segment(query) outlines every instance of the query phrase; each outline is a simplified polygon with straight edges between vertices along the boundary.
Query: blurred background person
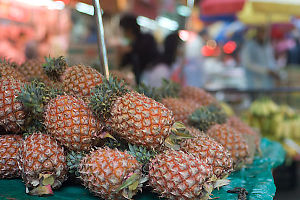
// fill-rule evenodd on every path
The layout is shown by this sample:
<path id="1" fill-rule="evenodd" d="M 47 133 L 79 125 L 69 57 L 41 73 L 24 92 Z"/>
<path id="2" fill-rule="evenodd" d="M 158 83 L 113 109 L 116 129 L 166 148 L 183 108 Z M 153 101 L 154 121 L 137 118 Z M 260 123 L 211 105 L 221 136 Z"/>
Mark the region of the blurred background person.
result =
<path id="1" fill-rule="evenodd" d="M 245 41 L 244 45 L 242 48 L 241 57 L 241 61 L 246 73 L 247 83 L 248 88 L 271 88 L 275 87 L 276 82 L 279 78 L 277 71 L 277 67 L 273 49 L 270 42 L 266 38 L 266 27 L 257 27 L 255 31 L 254 37 Z"/>
<path id="2" fill-rule="evenodd" d="M 125 45 L 119 48 L 120 64 L 122 66 L 131 65 L 138 85 L 140 82 L 141 76 L 144 70 L 153 66 L 157 61 L 159 57 L 159 53 L 156 42 L 154 38 L 151 34 L 147 33 L 141 33 L 140 27 L 137 23 L 136 16 L 130 14 L 126 14 L 121 17 L 120 24 L 123 34 L 123 44 Z"/>
<path id="3" fill-rule="evenodd" d="M 178 35 L 178 31 L 173 33 L 169 34 L 165 39 L 163 43 L 163 51 L 156 65 L 144 71 L 142 77 L 142 82 L 143 82 L 147 85 L 153 87 L 160 87 L 163 79 L 168 79 L 170 78 L 171 70 L 177 58 L 180 58 L 181 53 L 178 51 L 180 51 L 181 41 Z"/>

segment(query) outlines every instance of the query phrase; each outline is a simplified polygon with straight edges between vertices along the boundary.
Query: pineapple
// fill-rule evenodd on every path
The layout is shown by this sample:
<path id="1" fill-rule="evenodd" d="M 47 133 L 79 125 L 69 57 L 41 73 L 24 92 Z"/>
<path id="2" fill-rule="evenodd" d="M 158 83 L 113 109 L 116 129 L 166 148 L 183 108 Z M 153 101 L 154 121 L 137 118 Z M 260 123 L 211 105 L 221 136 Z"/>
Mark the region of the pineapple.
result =
<path id="1" fill-rule="evenodd" d="M 17 133 L 21 131 L 24 125 L 25 119 L 25 114 L 24 107 L 22 103 L 16 99 L 18 95 L 21 91 L 22 83 L 18 80 L 15 79 L 11 77 L 3 77 L 1 78 L 0 79 L 0 124 L 6 131 L 10 132 Z"/>
<path id="2" fill-rule="evenodd" d="M 171 82 L 167 80 L 163 80 L 162 85 L 160 88 L 153 88 L 149 87 L 142 83 L 136 88 L 136 91 L 159 102 L 160 102 L 170 110 L 173 112 L 174 118 L 177 121 L 183 122 L 186 126 L 188 123 L 188 118 L 197 108 L 201 106 L 196 102 L 194 100 L 188 99 L 178 98 L 178 94 L 180 90 L 180 86 L 177 84 L 173 82 Z"/>
<path id="3" fill-rule="evenodd" d="M 238 118 L 234 116 L 233 116 L 228 119 L 227 124 L 232 127 L 243 135 L 246 141 L 249 148 L 249 154 L 247 160 L 247 164 L 252 164 L 256 151 L 260 153 L 260 137 L 259 133 L 253 130 L 253 129 Z"/>
<path id="4" fill-rule="evenodd" d="M 231 116 L 233 117 L 228 118 L 227 124 L 229 125 L 241 133 L 247 135 L 251 136 L 255 138 L 255 142 L 256 148 L 258 151 L 260 148 L 260 137 L 259 133 L 255 131 L 249 126 L 241 120 L 235 116 Z"/>
<path id="5" fill-rule="evenodd" d="M 127 199 L 131 199 L 137 192 L 142 186 L 141 184 L 143 181 L 141 169 L 142 167 L 133 156 L 125 152 L 122 152 L 116 149 L 104 148 L 98 148 L 97 150 L 93 151 L 88 155 L 81 160 L 79 167 L 80 178 L 83 182 L 84 186 L 88 188 L 92 193 L 104 199 L 110 200 Z"/>
<path id="6" fill-rule="evenodd" d="M 201 160 L 205 161 L 205 163 L 213 167 L 213 174 L 218 178 L 222 178 L 228 176 L 231 171 L 232 171 L 233 163 L 230 153 L 220 144 L 208 136 L 196 129 L 192 128 L 187 128 L 190 132 L 191 133 L 197 137 L 190 139 L 185 140 L 181 144 L 181 150 L 187 153 L 193 154 L 193 155 Z"/>
<path id="7" fill-rule="evenodd" d="M 54 59 L 50 58 L 46 58 L 46 63 L 44 66 L 45 71 L 49 78 L 55 81 L 60 81 L 62 84 L 62 88 L 69 94 L 81 97 L 90 96 L 92 89 L 97 85 L 102 84 L 103 76 L 99 72 L 92 68 L 87 66 L 81 65 L 72 66 L 72 67 L 67 66 L 65 59 L 61 55 L 61 57 Z"/>
<path id="8" fill-rule="evenodd" d="M 46 74 L 43 68 L 44 60 L 40 59 L 31 59 L 29 60 L 28 60 L 18 67 L 18 70 L 23 74 L 26 79 L 26 80 L 30 81 L 34 79 L 39 79 L 43 81 L 46 85 L 50 86 L 54 84 L 49 78 Z"/>
<path id="9" fill-rule="evenodd" d="M 164 143 L 165 139 L 169 136 L 172 126 L 174 123 L 172 112 L 156 101 L 136 92 L 127 90 L 124 85 L 110 76 L 109 80 L 105 80 L 102 84 L 96 87 L 90 100 L 90 104 L 96 115 L 104 120 L 107 126 L 108 126 L 122 138 L 135 145 L 142 145 L 150 149 L 154 148 L 155 149 L 160 148 Z"/>
<path id="10" fill-rule="evenodd" d="M 91 148 L 93 143 L 96 138 L 100 133 L 102 129 L 102 126 L 99 120 L 94 116 L 92 112 L 84 102 L 83 100 L 67 95 L 60 95 L 50 101 L 46 106 L 45 111 L 45 126 L 48 132 L 54 137 L 69 150 L 80 151 L 87 151 Z"/>
<path id="11" fill-rule="evenodd" d="M 28 136 L 24 141 L 18 155 L 22 178 L 25 183 L 27 192 L 34 195 L 42 195 L 38 192 L 44 188 L 49 188 L 49 184 L 53 189 L 58 189 L 67 178 L 67 169 L 65 153 L 63 148 L 50 135 L 39 133 L 34 133 Z"/>
<path id="12" fill-rule="evenodd" d="M 188 120 L 190 115 L 198 108 L 201 106 L 196 102 L 195 101 L 190 99 L 176 98 L 163 98 L 160 102 L 173 112 L 174 117 L 176 121 L 178 121 L 182 122 L 186 125 L 188 124 Z"/>
<path id="13" fill-rule="evenodd" d="M 237 131 L 228 125 L 226 124 L 219 125 L 221 124 L 217 124 L 213 126 L 207 131 L 207 135 L 214 139 L 225 147 L 230 153 L 232 157 L 235 169 L 237 167 L 238 167 L 245 162 L 245 160 L 249 154 L 249 151 L 248 146 L 246 141 L 243 137 L 242 134 Z"/>
<path id="14" fill-rule="evenodd" d="M 192 99 L 198 103 L 203 106 L 207 106 L 211 104 L 215 104 L 217 102 L 215 98 L 212 95 L 200 88 L 195 87 L 191 86 L 186 86 L 181 88 L 179 96 L 183 98 L 190 99 Z"/>
<path id="15" fill-rule="evenodd" d="M 12 77 L 17 80 L 20 80 L 22 82 L 26 82 L 26 80 L 25 78 L 19 70 L 15 68 L 17 67 L 15 63 L 11 63 L 8 61 L 4 59 L 0 59 L 0 73 L 2 77 Z"/>
<path id="16" fill-rule="evenodd" d="M 1 179 L 6 178 L 18 178 L 20 175 L 20 171 L 18 167 L 17 156 L 20 146 L 22 142 L 22 137 L 19 135 L 0 135 L 0 177 Z"/>
<path id="17" fill-rule="evenodd" d="M 167 150 L 167 151 L 158 155 L 150 161 L 149 181 L 149 185 L 153 188 L 154 192 L 159 194 L 165 198 L 177 200 L 182 200 L 199 199 L 206 196 L 210 194 L 212 190 L 211 185 L 210 178 L 212 177 L 213 173 L 212 167 L 190 154 L 187 154 L 181 151 Z"/>

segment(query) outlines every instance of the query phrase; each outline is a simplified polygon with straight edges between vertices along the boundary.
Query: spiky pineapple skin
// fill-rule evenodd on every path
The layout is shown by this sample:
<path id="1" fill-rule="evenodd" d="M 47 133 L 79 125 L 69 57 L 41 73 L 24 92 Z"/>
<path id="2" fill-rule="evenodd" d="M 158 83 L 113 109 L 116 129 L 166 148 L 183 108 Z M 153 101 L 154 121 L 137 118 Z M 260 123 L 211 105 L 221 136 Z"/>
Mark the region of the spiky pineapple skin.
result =
<path id="1" fill-rule="evenodd" d="M 16 99 L 18 95 L 21 91 L 22 83 L 18 80 L 13 79 L 15 78 L 9 77 L 3 77 L 1 78 L 0 79 L 0 125 L 3 126 L 6 131 L 10 132 L 17 133 L 21 131 L 25 121 L 25 114 L 24 107 L 21 102 L 17 101 Z"/>
<path id="2" fill-rule="evenodd" d="M 45 112 L 45 125 L 49 133 L 63 145 L 69 150 L 80 151 L 88 151 L 92 146 L 93 141 L 100 133 L 102 129 L 102 126 L 99 120 L 94 116 L 92 112 L 88 107 L 83 100 L 72 96 L 66 95 L 60 95 L 50 101 L 46 107 Z"/>
<path id="3" fill-rule="evenodd" d="M 1 63 L 0 61 L 0 73 L 2 77 L 11 77 L 17 80 L 20 80 L 21 82 L 25 82 L 27 81 L 21 72 L 17 69 L 10 65 L 12 64 L 5 62 Z"/>
<path id="4" fill-rule="evenodd" d="M 198 108 L 201 106 L 198 103 L 191 99 L 175 98 L 165 98 L 161 100 L 161 103 L 171 110 L 174 116 L 174 120 L 182 122 L 186 125 L 188 124 L 188 119 L 191 114 Z"/>
<path id="5" fill-rule="evenodd" d="M 188 99 L 192 99 L 198 103 L 203 106 L 206 106 L 211 104 L 216 103 L 216 100 L 212 95 L 200 88 L 195 87 L 191 86 L 186 86 L 181 88 L 179 96 L 182 98 Z"/>
<path id="6" fill-rule="evenodd" d="M 43 65 L 45 61 L 42 59 L 32 59 L 25 61 L 23 64 L 18 67 L 18 69 L 23 75 L 27 81 L 30 81 L 34 79 L 39 79 L 45 83 L 46 85 L 50 86 L 54 85 L 54 82 L 50 80 L 48 76 L 46 74 L 43 68 Z"/>
<path id="7" fill-rule="evenodd" d="M 206 135 L 202 132 L 192 128 L 187 128 L 191 134 L 195 136 L 195 138 L 185 140 L 180 144 L 181 148 L 181 150 L 187 153 L 189 153 L 193 155 L 201 160 L 205 161 L 205 163 L 211 166 L 212 166 L 214 175 L 218 178 L 222 178 L 227 175 L 232 171 L 233 165 L 233 161 L 229 152 L 220 144 L 213 139 Z"/>
<path id="8" fill-rule="evenodd" d="M 39 174 L 52 174 L 55 179 L 54 183 L 52 186 L 53 189 L 58 189 L 67 178 L 67 167 L 65 153 L 64 149 L 58 143 L 54 138 L 47 134 L 38 133 L 34 133 L 26 138 L 23 143 L 18 154 L 18 164 L 21 171 L 22 178 L 25 184 L 29 188 L 33 188 L 36 186 L 34 182 L 39 179 Z"/>
<path id="9" fill-rule="evenodd" d="M 153 189 L 157 193 L 166 198 L 176 200 L 195 200 L 200 198 L 204 191 L 203 185 L 207 182 L 212 175 L 212 168 L 204 162 L 190 154 L 187 154 L 181 151 L 168 150 L 163 153 L 156 156 L 150 163 L 149 180 L 149 184 Z"/>
<path id="10" fill-rule="evenodd" d="M 243 163 L 249 154 L 248 146 L 246 141 L 242 135 L 242 134 L 237 131 L 230 126 L 226 124 L 217 124 L 213 126 L 207 131 L 207 135 L 211 137 L 224 146 L 230 153 L 232 157 L 234 165 L 238 164 L 239 163 Z"/>
<path id="11" fill-rule="evenodd" d="M 103 76 L 96 70 L 90 67 L 82 65 L 78 65 L 76 66 L 68 67 L 64 73 L 61 78 L 64 91 L 72 95 L 83 97 L 86 96 L 90 96 L 92 89 L 97 85 L 101 84 L 103 79 Z"/>
<path id="12" fill-rule="evenodd" d="M 100 197 L 104 199 L 113 200 L 125 199 L 122 195 L 122 191 L 116 191 L 123 183 L 128 177 L 134 173 L 141 173 L 141 166 L 134 157 L 129 154 L 125 152 L 122 152 L 116 149 L 103 148 L 99 148 L 83 158 L 79 165 L 79 172 L 81 175 L 80 177 L 83 182 L 83 185 L 89 189 L 93 194 Z"/>
<path id="13" fill-rule="evenodd" d="M 22 137 L 19 135 L 0 135 L 0 179 L 9 178 L 18 178 L 20 175 L 20 171 L 18 165 L 18 161 L 17 154 L 21 144 L 22 146 Z"/>
<path id="14" fill-rule="evenodd" d="M 107 122 L 107 123 L 118 135 L 132 144 L 141 145 L 151 149 L 160 148 L 166 138 L 169 136 L 171 127 L 174 123 L 172 112 L 160 103 L 141 94 L 134 92 L 128 92 L 128 93 L 116 99 L 113 104 L 110 112 L 111 116 Z"/>

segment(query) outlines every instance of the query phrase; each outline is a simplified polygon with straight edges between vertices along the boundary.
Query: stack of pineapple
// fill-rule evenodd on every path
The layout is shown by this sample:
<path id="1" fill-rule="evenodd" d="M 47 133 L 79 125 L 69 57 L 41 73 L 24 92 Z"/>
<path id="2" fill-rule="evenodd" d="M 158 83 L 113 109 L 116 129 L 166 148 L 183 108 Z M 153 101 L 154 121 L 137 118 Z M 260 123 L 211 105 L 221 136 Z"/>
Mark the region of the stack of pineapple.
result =
<path id="1" fill-rule="evenodd" d="M 0 124 L 5 130 L 0 137 L 0 178 L 22 178 L 26 187 L 26 193 L 39 196 L 53 194 L 53 190 L 61 187 L 68 178 L 79 178 L 81 183 L 95 195 L 105 199 L 131 199 L 144 187 L 149 186 L 156 193 L 165 198 L 182 200 L 193 199 L 210 199 L 212 190 L 230 182 L 226 179 L 233 170 L 237 170 L 245 164 L 251 162 L 251 147 L 258 136 L 253 130 L 237 118 L 229 120 L 214 97 L 201 89 L 192 87 L 182 87 L 166 81 L 161 88 L 148 88 L 141 85 L 134 91 L 118 78 L 110 77 L 108 81 L 98 72 L 91 67 L 82 65 L 68 66 L 64 58 L 58 58 L 46 58 L 44 62 L 38 61 L 27 61 L 21 67 L 2 60 L 0 84 Z M 4 73 L 9 69 L 16 72 Z M 31 72 L 23 71 L 30 68 Z"/>

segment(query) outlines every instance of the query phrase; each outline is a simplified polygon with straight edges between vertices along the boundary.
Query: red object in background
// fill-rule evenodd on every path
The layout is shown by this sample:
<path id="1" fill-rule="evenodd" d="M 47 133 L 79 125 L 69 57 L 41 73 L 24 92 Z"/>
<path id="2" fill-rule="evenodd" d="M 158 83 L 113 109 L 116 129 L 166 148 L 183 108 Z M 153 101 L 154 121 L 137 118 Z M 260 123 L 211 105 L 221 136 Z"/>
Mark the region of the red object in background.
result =
<path id="1" fill-rule="evenodd" d="M 223 46 L 223 51 L 227 54 L 229 54 L 233 53 L 236 48 L 237 45 L 236 44 L 234 41 L 229 41 Z"/>
<path id="2" fill-rule="evenodd" d="M 245 0 L 204 0 L 200 2 L 201 14 L 207 16 L 219 16 L 224 15 L 233 14 L 241 10 L 242 9 L 245 2 Z"/>
<path id="3" fill-rule="evenodd" d="M 276 24 L 272 25 L 271 33 L 271 37 L 274 39 L 283 39 L 286 33 L 287 33 L 294 29 L 295 27 L 294 25 L 290 23 L 285 23 L 287 24 Z"/>
<path id="4" fill-rule="evenodd" d="M 206 46 L 203 46 L 201 51 L 203 56 L 210 57 L 216 57 L 220 55 L 220 49 L 217 45 L 215 48 L 213 48 L 209 46 L 205 45 Z"/>

